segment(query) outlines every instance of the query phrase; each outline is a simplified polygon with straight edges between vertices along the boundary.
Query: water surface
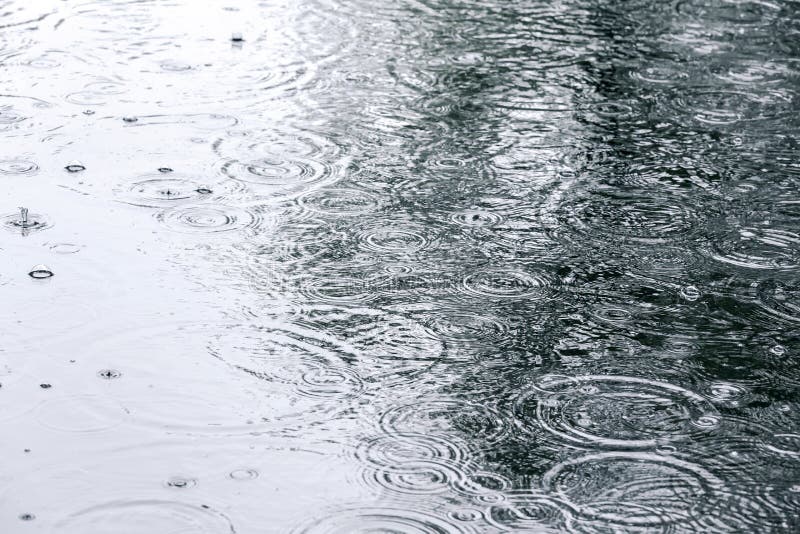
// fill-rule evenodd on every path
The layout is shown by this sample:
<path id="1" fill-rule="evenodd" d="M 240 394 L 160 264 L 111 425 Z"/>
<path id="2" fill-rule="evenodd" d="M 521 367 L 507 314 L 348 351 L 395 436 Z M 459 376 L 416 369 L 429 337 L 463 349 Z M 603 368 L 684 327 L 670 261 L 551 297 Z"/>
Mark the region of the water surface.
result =
<path id="1" fill-rule="evenodd" d="M 793 0 L 629 1 L 305 0 L 294 2 L 0 0 L 0 167 L 2 230 L 0 237 L 0 530 L 11 533 L 114 534 L 608 532 L 793 532 L 800 528 L 800 278 L 800 3 Z"/>

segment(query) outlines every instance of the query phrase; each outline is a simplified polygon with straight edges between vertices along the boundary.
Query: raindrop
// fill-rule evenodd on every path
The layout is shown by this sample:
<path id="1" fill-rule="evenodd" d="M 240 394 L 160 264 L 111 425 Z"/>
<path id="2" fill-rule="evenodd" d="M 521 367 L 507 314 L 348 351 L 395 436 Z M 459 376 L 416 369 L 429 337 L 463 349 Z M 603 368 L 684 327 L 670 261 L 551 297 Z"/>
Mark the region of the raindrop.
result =
<path id="1" fill-rule="evenodd" d="M 84 171 L 86 168 L 82 163 L 76 160 L 73 160 L 64 167 L 68 172 L 73 173 Z"/>
<path id="2" fill-rule="evenodd" d="M 36 279 L 45 279 L 54 276 L 54 273 L 46 265 L 40 264 L 31 268 L 29 272 L 29 276 Z"/>
<path id="3" fill-rule="evenodd" d="M 193 487 L 197 485 L 197 481 L 195 479 L 176 476 L 177 477 L 173 477 L 166 481 L 166 485 L 173 488 L 184 489 Z"/>
<path id="4" fill-rule="evenodd" d="M 28 208 L 20 207 L 18 214 L 10 214 L 2 217 L 3 224 L 6 228 L 15 232 L 22 231 L 22 235 L 27 235 L 32 231 L 42 230 L 51 227 L 46 217 L 40 214 L 31 213 Z"/>
<path id="5" fill-rule="evenodd" d="M 119 378 L 122 374 L 118 371 L 113 369 L 103 369 L 96 374 L 101 378 L 108 380 Z"/>
<path id="6" fill-rule="evenodd" d="M 700 290 L 696 287 L 691 285 L 682 288 L 680 292 L 681 297 L 690 302 L 694 302 L 700 298 L 701 294 Z"/>
<path id="7" fill-rule="evenodd" d="M 770 351 L 773 355 L 780 356 L 784 355 L 786 351 L 785 347 L 779 344 L 777 344 L 771 348 L 770 347 Z"/>

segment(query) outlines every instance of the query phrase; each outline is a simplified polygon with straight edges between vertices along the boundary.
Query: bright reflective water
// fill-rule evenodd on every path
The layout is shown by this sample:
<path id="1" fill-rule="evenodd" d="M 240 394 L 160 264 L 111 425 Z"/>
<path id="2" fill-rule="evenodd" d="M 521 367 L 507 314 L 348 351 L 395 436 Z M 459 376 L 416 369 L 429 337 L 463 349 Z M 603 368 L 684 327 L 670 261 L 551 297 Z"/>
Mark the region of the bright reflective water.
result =
<path id="1" fill-rule="evenodd" d="M 574 1 L 345 0 L 253 1 L 0 0 L 0 176 L 3 220 L 0 235 L 0 532 L 84 534 L 615 532 L 795 532 L 800 514 L 800 85 L 800 3 L 794 0 Z"/>

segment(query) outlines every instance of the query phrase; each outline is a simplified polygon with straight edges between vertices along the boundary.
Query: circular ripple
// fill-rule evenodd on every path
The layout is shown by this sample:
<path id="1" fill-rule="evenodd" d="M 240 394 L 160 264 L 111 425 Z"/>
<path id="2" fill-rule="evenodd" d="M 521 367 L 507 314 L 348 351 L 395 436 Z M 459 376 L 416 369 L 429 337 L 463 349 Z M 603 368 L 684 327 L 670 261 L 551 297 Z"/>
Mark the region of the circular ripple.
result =
<path id="1" fill-rule="evenodd" d="M 128 88 L 123 83 L 111 81 L 97 81 L 86 85 L 83 90 L 68 94 L 64 99 L 70 103 L 84 106 L 87 105 L 103 105 L 115 99 L 120 95 L 128 91 Z"/>
<path id="2" fill-rule="evenodd" d="M 511 487 L 511 482 L 501 475 L 496 473 L 479 471 L 467 474 L 469 475 L 456 481 L 455 489 L 460 493 L 468 497 L 477 503 L 488 505 L 493 505 L 507 501 L 507 493 Z"/>
<path id="3" fill-rule="evenodd" d="M 229 473 L 229 478 L 239 481 L 253 480 L 259 477 L 258 471 L 251 469 L 238 469 Z"/>
<path id="4" fill-rule="evenodd" d="M 516 400 L 514 409 L 518 424 L 524 430 L 543 428 L 562 440 L 575 445 L 626 448 L 650 448 L 672 441 L 685 439 L 716 427 L 718 420 L 714 406 L 702 396 L 672 384 L 625 376 L 591 375 L 579 377 L 549 377 L 541 382 L 536 389 L 527 392 Z"/>
<path id="5" fill-rule="evenodd" d="M 495 409 L 484 404 L 476 404 L 463 401 L 445 400 L 420 400 L 419 402 L 390 409 L 380 417 L 380 426 L 388 435 L 461 435 L 470 438 L 479 438 L 483 444 L 497 443 L 508 431 L 508 424 Z"/>
<path id="6" fill-rule="evenodd" d="M 192 177 L 174 173 L 166 175 L 159 173 L 139 177 L 136 181 L 122 187 L 117 190 L 118 195 L 122 201 L 132 205 L 144 207 L 169 207 L 177 204 L 204 200 L 215 194 L 223 194 L 231 192 L 237 188 L 230 182 L 213 186 L 209 186 Z"/>
<path id="7" fill-rule="evenodd" d="M 756 121 L 775 118 L 786 113 L 792 109 L 786 104 L 791 101 L 791 97 L 778 92 L 734 91 L 707 89 L 682 89 L 681 94 L 675 94 L 669 98 L 670 105 L 678 107 L 675 112 L 689 114 L 698 122 L 715 125 L 730 125 L 745 121 Z"/>
<path id="8" fill-rule="evenodd" d="M 489 523 L 503 531 L 542 532 L 573 532 L 574 530 L 567 527 L 572 518 L 566 506 L 547 496 L 521 492 L 512 494 L 508 502 L 493 506 L 489 510 Z"/>
<path id="9" fill-rule="evenodd" d="M 325 302 L 335 304 L 352 304 L 372 300 L 376 296 L 374 292 L 370 287 L 369 281 L 356 278 L 343 278 L 336 276 L 321 278 L 312 278 L 303 281 L 300 290 L 301 293 L 313 301 L 320 302 Z"/>
<path id="10" fill-rule="evenodd" d="M 362 247 L 373 252 L 380 252 L 404 254 L 412 254 L 422 250 L 429 246 L 431 239 L 428 234 L 424 229 L 415 227 L 403 228 L 402 225 L 398 228 L 379 228 L 366 230 L 362 232 L 359 238 Z"/>
<path id="11" fill-rule="evenodd" d="M 49 245 L 50 250 L 54 253 L 59 254 L 74 254 L 79 252 L 83 247 L 80 245 L 69 243 L 57 243 Z"/>
<path id="12" fill-rule="evenodd" d="M 20 175 L 31 176 L 36 174 L 40 170 L 37 164 L 31 161 L 20 159 L 7 159 L 3 160 L 0 160 L 0 174 L 5 175 Z"/>
<path id="13" fill-rule="evenodd" d="M 307 132 L 275 132 L 262 133 L 245 132 L 238 145 L 228 146 L 229 138 L 218 140 L 214 145 L 215 150 L 223 159 L 221 172 L 230 178 L 251 184 L 256 191 L 274 197 L 292 197 L 333 182 L 340 179 L 349 160 L 342 156 L 340 148 L 327 138 Z"/>
<path id="14" fill-rule="evenodd" d="M 376 211 L 380 204 L 379 198 L 371 194 L 357 189 L 334 188 L 326 188 L 305 193 L 298 198 L 298 204 L 304 209 L 312 212 L 340 216 L 359 215 Z"/>
<path id="15" fill-rule="evenodd" d="M 465 276 L 462 285 L 464 290 L 471 295 L 501 299 L 506 298 L 545 298 L 550 296 L 554 288 L 554 284 L 544 272 L 533 275 L 513 270 L 494 269 L 481 271 Z"/>
<path id="16" fill-rule="evenodd" d="M 336 399 L 351 398 L 360 395 L 364 387 L 363 382 L 354 369 L 341 365 L 337 353 L 305 339 L 296 333 L 274 329 L 251 327 L 235 327 L 218 334 L 209 345 L 209 350 L 212 355 L 236 368 L 260 379 L 289 385 L 299 394 L 306 397 Z"/>
<path id="17" fill-rule="evenodd" d="M 510 337 L 511 325 L 508 318 L 496 313 L 489 309 L 485 309 L 481 311 L 461 310 L 448 310 L 440 312 L 424 320 L 424 324 L 436 332 L 449 344 L 470 345 L 482 343 L 501 344 Z"/>
<path id="18" fill-rule="evenodd" d="M 790 324 L 800 324 L 800 286 L 785 283 L 778 281 L 766 281 L 757 284 L 756 288 L 757 300 L 759 306 L 770 318 L 777 319 Z"/>
<path id="19" fill-rule="evenodd" d="M 206 534 L 234 534 L 236 530 L 230 520 L 223 514 L 206 505 L 196 505 L 164 500 L 130 500 L 111 502 L 86 508 L 73 513 L 57 523 L 58 531 L 67 534 L 105 534 L 109 532 L 128 531 L 129 526 L 134 528 L 131 532 L 150 532 Z"/>
<path id="20" fill-rule="evenodd" d="M 501 214 L 486 210 L 466 210 L 451 214 L 449 220 L 461 226 L 470 227 L 493 227 L 503 222 L 505 219 Z"/>
<path id="21" fill-rule="evenodd" d="M 654 527 L 678 523 L 689 523 L 693 518 L 693 512 L 698 503 L 708 498 L 713 490 L 722 486 L 722 482 L 698 465 L 672 457 L 642 452 L 607 452 L 592 454 L 566 461 L 556 465 L 544 474 L 542 479 L 545 489 L 552 492 L 582 516 L 616 525 Z"/>
<path id="22" fill-rule="evenodd" d="M 465 456 L 463 448 L 458 444 L 448 439 L 425 436 L 404 437 L 399 439 L 388 435 L 371 440 L 362 441 L 355 452 L 356 458 L 363 466 L 361 474 L 363 482 L 378 489 L 408 494 L 430 494 L 444 492 L 466 477 L 461 470 Z"/>
<path id="23" fill-rule="evenodd" d="M 115 427 L 123 423 L 129 417 L 129 411 L 118 402 L 111 398 L 95 395 L 79 395 L 77 396 L 49 400 L 40 405 L 36 412 L 37 421 L 45 427 L 64 432 L 101 432 Z"/>
<path id="24" fill-rule="evenodd" d="M 711 248 L 708 252 L 712 259 L 720 262 L 750 269 L 783 271 L 788 270 L 794 270 L 800 267 L 800 234 L 786 230 L 763 228 L 746 227 L 737 229 L 716 237 L 711 244 Z"/>
<path id="25" fill-rule="evenodd" d="M 609 240 L 615 243 L 654 244 L 663 244 L 683 240 L 693 232 L 696 216 L 687 208 L 683 199 L 673 199 L 658 197 L 649 192 L 635 195 L 630 193 L 613 191 L 600 193 L 578 200 L 576 204 L 568 208 L 562 208 L 561 223 L 553 230 L 557 237 L 566 228 L 571 230 L 574 236 L 566 236 L 568 241 L 577 236 L 581 241 L 600 246 L 607 245 Z"/>
<path id="26" fill-rule="evenodd" d="M 181 233 L 197 233 L 204 234 L 237 231 L 245 229 L 256 230 L 263 230 L 265 226 L 263 218 L 256 212 L 250 210 L 218 205 L 191 205 L 177 207 L 160 213 L 155 217 L 168 228 Z"/>
<path id="27" fill-rule="evenodd" d="M 294 530 L 293 534 L 372 534 L 385 533 L 408 534 L 464 534 L 471 531 L 460 525 L 441 517 L 417 510 L 408 510 L 391 508 L 363 507 L 352 507 L 326 513 L 324 517 L 311 520 Z"/>

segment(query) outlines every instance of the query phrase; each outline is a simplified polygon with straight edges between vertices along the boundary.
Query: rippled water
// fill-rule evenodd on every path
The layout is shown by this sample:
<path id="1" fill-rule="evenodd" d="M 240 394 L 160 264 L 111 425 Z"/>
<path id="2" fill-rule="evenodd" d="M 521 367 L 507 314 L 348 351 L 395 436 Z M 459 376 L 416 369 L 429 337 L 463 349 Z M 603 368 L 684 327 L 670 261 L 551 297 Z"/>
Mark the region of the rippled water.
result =
<path id="1" fill-rule="evenodd" d="M 0 330 L 0 531 L 72 534 L 422 533 L 545 532 L 796 532 L 800 526 L 800 4 L 796 0 L 610 1 L 331 0 L 267 1 L 0 0 L 0 183 Z"/>

